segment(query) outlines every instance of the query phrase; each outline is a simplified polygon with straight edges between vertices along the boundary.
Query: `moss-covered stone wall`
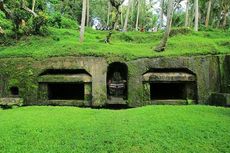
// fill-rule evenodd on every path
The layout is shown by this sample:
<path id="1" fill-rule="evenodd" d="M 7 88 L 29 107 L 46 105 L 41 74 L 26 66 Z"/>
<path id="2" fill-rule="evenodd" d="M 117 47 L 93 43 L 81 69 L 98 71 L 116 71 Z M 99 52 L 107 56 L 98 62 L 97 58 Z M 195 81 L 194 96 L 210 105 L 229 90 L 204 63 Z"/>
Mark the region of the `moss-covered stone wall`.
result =
<path id="1" fill-rule="evenodd" d="M 198 95 L 197 100 L 198 103 L 203 104 L 208 103 L 208 98 L 212 92 L 217 92 L 220 90 L 219 61 L 217 56 L 196 56 L 194 57 L 183 57 L 155 58 L 149 59 L 149 58 L 132 61 L 128 62 L 129 72 L 129 80 L 128 97 L 129 105 L 134 106 L 141 106 L 147 104 L 151 104 L 151 101 L 145 100 L 144 102 L 143 99 L 147 99 L 149 95 L 145 95 L 144 88 L 147 88 L 145 84 L 143 87 L 142 76 L 143 74 L 151 69 L 166 69 L 164 68 L 171 69 L 188 69 L 196 75 L 197 81 L 197 91 Z"/>
<path id="2" fill-rule="evenodd" d="M 230 93 L 230 55 L 226 55 L 228 56 L 219 56 L 220 66 L 221 82 L 221 92 L 224 93 Z"/>
<path id="3" fill-rule="evenodd" d="M 165 69 L 163 68 L 172 69 L 187 69 L 196 75 L 197 83 L 197 102 L 200 104 L 206 104 L 211 93 L 218 92 L 222 89 L 228 93 L 230 89 L 226 86 L 229 84 L 229 73 L 230 61 L 229 63 L 230 56 L 196 56 L 192 57 L 174 57 L 144 58 L 136 60 L 128 61 L 116 57 L 108 59 L 100 57 L 54 57 L 41 60 L 37 60 L 30 58 L 10 58 L 0 59 L 0 97 L 10 97 L 10 87 L 16 86 L 19 87 L 19 96 L 24 99 L 24 105 L 34 105 L 49 104 L 47 103 L 42 103 L 42 99 L 38 98 L 39 91 L 38 76 L 46 70 L 49 69 L 85 69 L 92 77 L 92 99 L 91 106 L 98 107 L 102 106 L 106 103 L 107 99 L 106 77 L 108 65 L 113 62 L 122 62 L 127 64 L 128 68 L 128 104 L 133 107 L 146 105 L 147 104 L 152 104 L 149 99 L 149 95 L 144 92 L 149 86 L 143 84 L 142 75 L 151 69 Z M 68 104 L 66 101 L 63 105 Z M 77 105 L 72 102 L 70 104 Z"/>

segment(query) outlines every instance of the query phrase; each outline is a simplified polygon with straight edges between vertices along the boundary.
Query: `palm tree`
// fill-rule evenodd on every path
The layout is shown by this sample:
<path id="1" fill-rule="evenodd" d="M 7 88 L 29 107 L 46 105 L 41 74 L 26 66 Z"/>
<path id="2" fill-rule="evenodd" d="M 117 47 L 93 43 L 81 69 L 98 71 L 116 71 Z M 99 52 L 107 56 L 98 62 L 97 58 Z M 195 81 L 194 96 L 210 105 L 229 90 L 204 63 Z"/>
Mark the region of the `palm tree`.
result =
<path id="1" fill-rule="evenodd" d="M 85 24 L 86 16 L 86 2 L 87 4 L 86 0 L 82 0 L 82 5 L 83 3 L 82 8 L 82 16 L 81 21 L 80 36 L 80 42 L 82 43 L 84 40 Z"/>
<path id="2" fill-rule="evenodd" d="M 86 9 L 87 7 L 86 13 L 87 11 L 86 16 L 87 16 L 86 21 L 86 25 L 88 28 L 89 24 L 89 13 L 90 7 L 89 0 L 87 0 L 86 4 L 87 3 Z"/>
<path id="3" fill-rule="evenodd" d="M 188 27 L 189 22 L 188 24 L 189 20 L 189 0 L 187 0 L 186 5 L 186 9 L 185 22 L 185 27 Z"/>
<path id="4" fill-rule="evenodd" d="M 199 18 L 199 0 L 195 0 L 195 23 L 194 30 L 197 31 L 198 31 L 198 26 L 199 22 L 198 24 L 199 20 L 198 22 Z"/>
<path id="5" fill-rule="evenodd" d="M 163 37 L 160 43 L 154 50 L 158 52 L 164 51 L 167 43 L 167 39 L 168 40 L 171 28 L 171 23 L 173 14 L 174 6 L 174 4 L 173 6 L 175 0 L 169 0 L 168 2 L 167 17 L 167 23 L 165 32 Z"/>
<path id="6" fill-rule="evenodd" d="M 210 12 L 211 10 L 212 0 L 209 0 L 208 3 L 207 16 L 206 14 L 205 27 L 207 28 L 209 25 Z"/>
<path id="7" fill-rule="evenodd" d="M 161 29 L 163 25 L 163 21 L 164 11 L 164 0 L 161 0 L 160 3 L 160 10 L 161 8 L 160 15 L 160 24 L 159 28 Z"/>
<path id="8" fill-rule="evenodd" d="M 135 28 L 137 32 L 138 30 L 139 23 L 140 9 L 140 2 L 141 1 L 137 0 L 137 14 L 136 21 L 136 25 Z"/>
<path id="9" fill-rule="evenodd" d="M 130 9 L 132 4 L 132 0 L 129 0 L 127 11 L 126 13 L 126 17 L 123 30 L 124 31 L 126 32 L 127 30 L 127 28 L 129 16 Z"/>

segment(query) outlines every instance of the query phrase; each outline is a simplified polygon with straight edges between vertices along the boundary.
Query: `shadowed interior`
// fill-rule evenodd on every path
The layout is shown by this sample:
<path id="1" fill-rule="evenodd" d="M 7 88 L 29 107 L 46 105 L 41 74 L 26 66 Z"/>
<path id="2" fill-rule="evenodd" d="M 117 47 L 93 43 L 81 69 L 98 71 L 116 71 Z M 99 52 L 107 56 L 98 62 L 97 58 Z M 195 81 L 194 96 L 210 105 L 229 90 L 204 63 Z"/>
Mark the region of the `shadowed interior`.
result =
<path id="1" fill-rule="evenodd" d="M 186 99 L 186 87 L 185 83 L 150 83 L 150 85 L 151 99 L 154 100 L 171 99 Z"/>
<path id="2" fill-rule="evenodd" d="M 48 85 L 48 94 L 49 100 L 84 100 L 84 84 L 74 83 L 51 83 L 49 84 Z"/>

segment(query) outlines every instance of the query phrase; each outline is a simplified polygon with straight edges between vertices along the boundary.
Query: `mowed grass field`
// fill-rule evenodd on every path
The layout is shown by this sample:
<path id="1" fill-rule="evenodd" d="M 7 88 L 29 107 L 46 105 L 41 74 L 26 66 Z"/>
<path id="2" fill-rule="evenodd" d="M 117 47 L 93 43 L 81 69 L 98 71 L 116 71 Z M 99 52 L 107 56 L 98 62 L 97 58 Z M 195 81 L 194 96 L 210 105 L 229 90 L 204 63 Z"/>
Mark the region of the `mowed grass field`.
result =
<path id="1" fill-rule="evenodd" d="M 60 152 L 64 152 L 68 153 L 73 152 L 138 152 L 199 152 L 230 152 L 230 109 L 226 108 L 205 106 L 152 106 L 123 110 L 114 110 L 96 109 L 69 107 L 25 107 L 7 110 L 0 110 L 0 153 L 22 152 L 25 153 L 48 152 L 55 153 Z"/>
<path id="2" fill-rule="evenodd" d="M 214 152 L 230 152 L 230 108 L 203 106 L 151 106 L 122 110 L 92 109 L 88 108 L 66 107 L 59 107 L 35 106 L 33 107 L 26 107 L 4 110 L 0 109 L 0 153 L 9 153 L 13 152 L 18 153 L 63 153 L 79 152 L 90 153 L 97 152 L 101 153 L 112 152 L 125 152 L 140 153 L 144 152 L 148 153 L 155 152 L 198 152 L 196 153 L 207 152 L 211 153 Z"/>

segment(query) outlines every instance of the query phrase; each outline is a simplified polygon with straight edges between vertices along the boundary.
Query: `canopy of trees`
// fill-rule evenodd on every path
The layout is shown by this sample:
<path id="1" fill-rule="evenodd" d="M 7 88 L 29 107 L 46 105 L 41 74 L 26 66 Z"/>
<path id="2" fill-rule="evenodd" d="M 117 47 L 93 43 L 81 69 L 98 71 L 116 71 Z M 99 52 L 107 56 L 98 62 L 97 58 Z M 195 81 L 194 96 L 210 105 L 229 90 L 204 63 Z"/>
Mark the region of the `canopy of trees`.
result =
<path id="1" fill-rule="evenodd" d="M 0 0 L 0 35 L 18 39 L 20 36 L 33 34 L 38 35 L 45 35 L 49 32 L 47 27 L 68 28 L 78 29 L 83 26 L 92 26 L 95 20 L 99 21 L 101 27 L 109 27 L 110 30 L 116 29 L 124 32 L 133 30 L 140 31 L 148 31 L 153 29 L 170 29 L 172 27 L 191 27 L 196 31 L 207 28 L 214 28 L 229 29 L 230 25 L 230 0 L 173 0 L 173 8 L 171 13 L 168 13 L 170 0 L 102 0 Z M 171 15 L 170 19 L 171 21 L 167 23 L 167 15 Z M 111 37 L 111 30 L 107 37 Z M 81 9 L 84 3 L 85 9 Z M 80 22 L 82 26 L 78 26 Z M 82 20 L 83 16 L 86 19 Z M 82 34 L 84 34 L 83 29 Z"/>

